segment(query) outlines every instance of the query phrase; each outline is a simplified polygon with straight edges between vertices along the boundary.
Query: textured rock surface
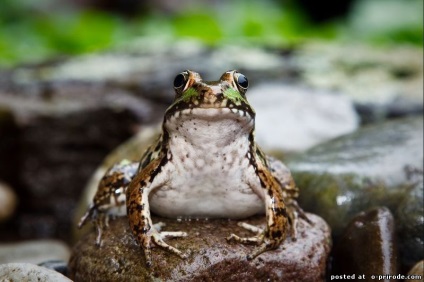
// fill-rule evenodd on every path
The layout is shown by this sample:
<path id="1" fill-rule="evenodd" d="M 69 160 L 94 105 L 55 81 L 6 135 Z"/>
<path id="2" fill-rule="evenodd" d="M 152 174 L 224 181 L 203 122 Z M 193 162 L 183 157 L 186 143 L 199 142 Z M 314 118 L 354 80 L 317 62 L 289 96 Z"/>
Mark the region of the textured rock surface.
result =
<path id="1" fill-rule="evenodd" d="M 43 267 L 28 263 L 11 263 L 7 264 L 0 264 L 0 281 L 14 281 L 37 282 L 41 281 L 46 282 L 72 282 L 72 280 L 57 272 Z"/>
<path id="2" fill-rule="evenodd" d="M 46 261 L 53 260 L 60 260 L 67 261 L 70 256 L 70 250 L 68 246 L 62 242 L 55 240 L 40 240 L 38 241 L 31 241 L 16 243 L 4 243 L 0 245 L 0 264 L 7 263 L 32 263 L 37 264 L 42 263 Z"/>
<path id="3" fill-rule="evenodd" d="M 333 270 L 332 274 L 339 275 L 347 274 L 364 275 L 369 279 L 373 275 L 395 275 L 399 273 L 398 268 L 398 261 L 395 231 L 395 225 L 393 216 L 387 208 L 377 208 L 359 214 L 353 218 L 335 245 L 333 259 Z"/>
<path id="4" fill-rule="evenodd" d="M 322 219 L 314 215 L 308 215 L 314 223 L 313 227 L 302 221 L 300 221 L 298 239 L 294 241 L 288 238 L 278 250 L 267 252 L 252 261 L 247 261 L 244 256 L 255 247 L 232 243 L 228 243 L 225 239 L 231 232 L 243 235 L 253 235 L 237 226 L 237 221 L 219 220 L 202 220 L 180 221 L 160 218 L 168 225 L 163 230 L 183 230 L 188 231 L 189 237 L 166 240 L 172 245 L 190 254 L 188 260 L 183 260 L 158 248 L 153 248 L 153 257 L 154 265 L 150 270 L 145 268 L 144 254 L 138 246 L 130 232 L 126 218 L 120 218 L 112 222 L 110 228 L 104 233 L 103 247 L 99 248 L 94 244 L 96 234 L 93 232 L 76 244 L 70 261 L 70 276 L 77 281 L 83 280 L 102 281 L 148 281 L 152 280 L 159 281 L 167 280 L 182 281 L 215 281 L 219 280 L 254 281 L 319 281 L 325 281 L 325 271 L 327 258 L 330 248 L 330 230 Z M 263 224 L 265 217 L 257 217 L 245 221 L 252 224 Z"/>

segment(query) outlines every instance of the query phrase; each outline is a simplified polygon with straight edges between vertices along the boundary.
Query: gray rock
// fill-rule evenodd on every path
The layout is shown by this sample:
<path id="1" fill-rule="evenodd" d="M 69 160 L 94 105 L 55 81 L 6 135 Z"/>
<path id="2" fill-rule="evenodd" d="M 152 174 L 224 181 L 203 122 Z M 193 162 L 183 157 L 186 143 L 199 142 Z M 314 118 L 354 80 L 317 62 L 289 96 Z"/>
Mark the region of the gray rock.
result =
<path id="1" fill-rule="evenodd" d="M 8 264 L 0 264 L 0 281 L 9 281 L 32 282 L 37 282 L 41 281 L 46 282 L 71 282 L 73 281 L 57 272 L 43 267 L 28 263 L 10 263 Z"/>
<path id="2" fill-rule="evenodd" d="M 103 233 L 103 242 L 100 248 L 95 245 L 96 234 L 94 230 L 75 245 L 69 264 L 70 277 L 78 281 L 84 280 L 97 281 L 196 281 L 268 281 L 325 281 L 325 273 L 327 257 L 329 253 L 331 242 L 329 228 L 322 219 L 314 215 L 307 215 L 315 225 L 309 225 L 303 221 L 299 222 L 298 231 L 298 237 L 295 242 L 289 237 L 277 250 L 267 252 L 252 261 L 247 261 L 245 257 L 247 253 L 252 251 L 254 247 L 233 243 L 229 243 L 224 239 L 231 233 L 236 233 L 247 237 L 253 235 L 237 226 L 237 221 L 221 220 L 200 220 L 182 221 L 160 218 L 160 221 L 167 223 L 164 230 L 185 230 L 189 232 L 188 237 L 168 240 L 171 244 L 184 252 L 190 252 L 189 259 L 183 260 L 159 248 L 153 248 L 153 265 L 151 269 L 146 269 L 144 256 L 143 252 L 136 243 L 129 229 L 127 220 L 124 216 L 111 222 L 110 228 Z M 264 223 L 265 218 L 261 216 L 246 220 L 249 224 L 260 225 Z M 159 220 L 154 218 L 154 223 Z"/>
<path id="3" fill-rule="evenodd" d="M 268 83 L 252 87 L 248 92 L 248 98 L 257 113 L 256 118 L 256 135 L 258 144 L 265 150 L 277 150 L 285 152 L 296 152 L 303 151 L 323 142 L 352 132 L 357 129 L 358 123 L 358 117 L 355 111 L 353 104 L 347 97 L 334 93 L 304 88 L 305 87 L 274 83 Z"/>
<path id="4" fill-rule="evenodd" d="M 422 226 L 422 206 L 419 199 L 415 202 L 416 193 L 409 193 L 417 184 L 415 180 L 410 179 L 408 170 L 412 168 L 422 173 L 423 165 L 423 117 L 416 117 L 392 121 L 363 128 L 352 134 L 337 139 L 316 147 L 298 157 L 286 161 L 294 176 L 296 182 L 300 189 L 300 205 L 306 210 L 322 216 L 330 225 L 335 235 L 339 235 L 341 231 L 356 213 L 377 206 L 387 206 L 395 216 L 408 223 L 404 225 L 400 224 L 398 230 L 399 234 L 410 234 L 408 240 L 416 241 L 421 247 L 410 250 L 410 257 L 422 257 L 422 251 L 423 233 L 411 232 L 417 226 Z M 408 206 L 408 210 L 401 215 L 402 208 L 398 209 L 403 201 L 412 202 L 417 204 Z M 406 242 L 400 241 L 401 247 Z"/>
<path id="5" fill-rule="evenodd" d="M 5 243 L 0 245 L 0 264 L 9 263 L 30 263 L 37 264 L 42 263 L 46 261 L 53 260 L 60 260 L 67 261 L 70 256 L 70 250 L 68 246 L 61 241 L 51 240 L 40 240 L 38 241 L 31 241 L 16 243 Z"/>
<path id="6" fill-rule="evenodd" d="M 13 215 L 17 205 L 17 197 L 15 193 L 9 186 L 4 183 L 0 182 L 0 223 L 5 221 L 11 217 Z"/>
<path id="7" fill-rule="evenodd" d="M 363 275 L 369 279 L 373 275 L 393 275 L 399 273 L 398 266 L 397 245 L 395 231 L 395 224 L 393 216 L 387 208 L 376 208 L 365 212 L 361 212 L 352 219 L 335 245 L 334 250 L 332 275 L 355 274 L 357 280 L 362 279 L 358 276 Z"/>

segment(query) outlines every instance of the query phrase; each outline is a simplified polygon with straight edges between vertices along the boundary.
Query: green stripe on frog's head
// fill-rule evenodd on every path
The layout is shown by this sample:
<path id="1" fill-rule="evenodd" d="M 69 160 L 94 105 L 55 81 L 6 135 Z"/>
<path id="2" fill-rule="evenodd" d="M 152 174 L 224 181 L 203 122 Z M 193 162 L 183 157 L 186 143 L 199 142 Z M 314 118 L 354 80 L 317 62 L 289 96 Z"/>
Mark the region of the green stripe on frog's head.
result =
<path id="1" fill-rule="evenodd" d="M 230 87 L 229 87 L 224 90 L 223 91 L 224 96 L 228 99 L 233 103 L 238 105 L 239 104 L 243 101 L 243 102 L 247 102 L 245 97 L 242 96 L 239 91 L 236 90 Z"/>
<path id="2" fill-rule="evenodd" d="M 198 95 L 198 91 L 195 88 L 191 87 L 190 87 L 182 93 L 181 100 L 183 100 L 185 102 L 189 102 L 192 98 L 197 96 Z"/>

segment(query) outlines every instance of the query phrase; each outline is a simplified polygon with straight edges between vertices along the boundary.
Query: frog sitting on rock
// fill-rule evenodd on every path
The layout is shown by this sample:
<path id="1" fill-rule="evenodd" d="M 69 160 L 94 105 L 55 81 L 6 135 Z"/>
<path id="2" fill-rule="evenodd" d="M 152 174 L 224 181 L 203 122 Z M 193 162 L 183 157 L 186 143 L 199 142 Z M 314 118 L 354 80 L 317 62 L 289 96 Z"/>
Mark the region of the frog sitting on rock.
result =
<path id="1" fill-rule="evenodd" d="M 227 240 L 258 245 L 254 251 L 248 255 L 246 259 L 252 259 L 264 252 L 278 247 L 290 233 L 292 239 L 296 238 L 296 226 L 299 218 L 309 221 L 296 201 L 298 190 L 288 169 L 283 163 L 265 155 L 255 141 L 255 112 L 247 101 L 245 94 L 249 85 L 246 76 L 234 70 L 225 72 L 218 81 L 209 82 L 203 81 L 200 75 L 193 71 L 187 70 L 177 75 L 174 80 L 175 100 L 165 113 L 161 134 L 155 143 L 150 146 L 142 157 L 139 163 L 130 162 L 125 160 L 113 166 L 102 179 L 92 204 L 79 223 L 80 228 L 89 218 L 96 224 L 98 231 L 97 244 L 101 243 L 102 230 L 107 224 L 110 216 L 126 212 L 132 232 L 143 251 L 148 265 L 152 264 L 151 249 L 155 244 L 183 258 L 188 256 L 164 241 L 164 237 L 174 237 L 187 236 L 186 232 L 160 232 L 163 223 L 153 224 L 150 212 L 166 217 L 177 218 L 223 218 L 240 219 L 265 212 L 266 216 L 266 227 L 262 229 L 242 222 L 240 225 L 258 234 L 251 237 L 240 237 L 232 233 Z"/>

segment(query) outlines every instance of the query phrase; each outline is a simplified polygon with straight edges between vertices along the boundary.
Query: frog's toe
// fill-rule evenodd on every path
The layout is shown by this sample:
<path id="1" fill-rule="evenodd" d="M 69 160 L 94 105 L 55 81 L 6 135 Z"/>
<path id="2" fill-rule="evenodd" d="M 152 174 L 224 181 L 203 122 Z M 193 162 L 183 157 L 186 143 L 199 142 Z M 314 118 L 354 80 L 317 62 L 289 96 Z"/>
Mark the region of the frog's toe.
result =
<path id="1" fill-rule="evenodd" d="M 252 260 L 261 254 L 269 250 L 274 248 L 270 247 L 267 243 L 263 243 L 258 247 L 250 254 L 246 256 L 247 260 Z"/>
<path id="2" fill-rule="evenodd" d="M 177 232 L 160 232 L 160 234 L 162 238 L 169 237 L 177 238 L 180 237 L 186 237 L 188 233 L 180 231 L 175 231 Z"/>
<path id="3" fill-rule="evenodd" d="M 176 254 L 178 256 L 183 259 L 187 258 L 187 255 L 181 252 L 181 251 L 174 247 L 166 243 L 163 239 L 166 237 L 183 237 L 188 235 L 184 232 L 155 232 L 152 236 L 152 238 L 155 244 L 167 250 L 172 253 Z"/>
<path id="4" fill-rule="evenodd" d="M 263 229 L 259 227 L 243 222 L 239 222 L 238 225 L 239 226 L 243 228 L 252 232 L 260 234 L 263 233 Z"/>
<path id="5" fill-rule="evenodd" d="M 243 228 L 252 232 L 257 233 L 257 235 L 252 237 L 239 237 L 238 235 L 232 234 L 231 235 L 227 237 L 227 240 L 231 242 L 231 241 L 240 243 L 245 244 L 258 244 L 262 243 L 264 238 L 263 233 L 263 229 L 259 227 L 243 222 L 239 222 L 238 225 L 239 226 Z"/>
<path id="6" fill-rule="evenodd" d="M 159 232 L 155 227 L 159 229 L 166 224 L 159 223 L 154 225 L 154 227 L 150 231 L 148 235 L 146 234 L 139 237 L 139 242 L 143 242 L 141 244 L 144 251 L 147 266 L 152 266 L 151 249 L 154 245 L 156 245 L 178 256 L 183 259 L 186 259 L 188 256 L 176 248 L 168 244 L 164 240 L 164 238 L 169 237 L 183 237 L 187 236 L 187 233 L 178 231 L 174 232 Z"/>
<path id="7" fill-rule="evenodd" d="M 262 236 L 246 237 L 241 237 L 237 235 L 233 234 L 232 234 L 226 238 L 228 241 L 232 242 L 236 242 L 244 244 L 260 244 L 263 240 Z"/>

